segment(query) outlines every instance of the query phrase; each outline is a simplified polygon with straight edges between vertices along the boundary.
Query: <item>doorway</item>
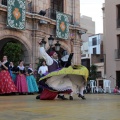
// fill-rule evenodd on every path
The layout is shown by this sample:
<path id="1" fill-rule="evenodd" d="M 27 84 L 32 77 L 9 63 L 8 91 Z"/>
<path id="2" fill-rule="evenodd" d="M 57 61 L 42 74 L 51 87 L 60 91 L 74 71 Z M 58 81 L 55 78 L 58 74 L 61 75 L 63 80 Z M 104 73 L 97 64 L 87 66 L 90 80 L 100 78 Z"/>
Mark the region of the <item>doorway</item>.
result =
<path id="1" fill-rule="evenodd" d="M 117 85 L 120 89 L 120 71 L 116 71 L 116 87 Z"/>

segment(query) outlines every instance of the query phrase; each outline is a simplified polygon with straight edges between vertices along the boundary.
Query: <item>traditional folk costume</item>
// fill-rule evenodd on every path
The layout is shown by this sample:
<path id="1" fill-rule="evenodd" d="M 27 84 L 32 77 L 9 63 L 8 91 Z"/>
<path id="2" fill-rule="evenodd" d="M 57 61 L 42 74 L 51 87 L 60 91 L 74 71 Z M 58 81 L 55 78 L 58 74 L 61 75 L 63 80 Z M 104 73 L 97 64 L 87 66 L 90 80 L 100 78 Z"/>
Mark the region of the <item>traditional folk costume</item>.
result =
<path id="1" fill-rule="evenodd" d="M 18 66 L 16 71 L 17 71 L 18 74 L 16 78 L 15 83 L 17 87 L 19 93 L 27 93 L 28 92 L 28 88 L 25 74 L 25 67 L 24 66 L 20 67 L 22 66 Z"/>
<path id="2" fill-rule="evenodd" d="M 45 51 L 43 47 L 40 47 L 40 52 L 43 58 L 45 59 L 49 69 L 51 72 L 51 73 L 44 77 L 40 79 L 40 83 L 44 88 L 43 92 L 40 95 L 40 99 L 45 100 L 49 100 L 47 99 L 51 100 L 55 99 L 56 96 L 61 93 L 67 93 L 69 94 L 75 92 L 73 93 L 78 93 L 80 96 L 80 90 L 77 89 L 83 88 L 82 85 L 83 87 L 86 81 L 88 76 L 88 72 L 87 68 L 86 68 L 83 66 L 76 66 L 75 70 L 74 68 L 70 66 L 71 67 L 60 69 L 62 70 L 57 70 L 58 66 L 57 61 L 56 61 L 49 56 Z M 70 60 L 71 56 L 73 56 L 73 54 L 71 54 L 68 59 Z M 67 60 L 66 62 L 64 65 L 67 65 L 65 64 L 69 63 Z M 52 72 L 53 71 L 55 72 Z M 70 62 L 71 63 L 71 61 Z"/>
<path id="3" fill-rule="evenodd" d="M 35 77 L 33 75 L 33 69 L 32 68 L 28 68 L 28 76 L 26 77 L 28 88 L 28 92 L 31 93 L 38 92 L 38 88 Z"/>
<path id="4" fill-rule="evenodd" d="M 14 66 L 10 66 L 10 70 L 11 76 L 13 81 L 15 82 L 16 78 L 17 74 L 16 76 L 16 67 Z"/>
<path id="5" fill-rule="evenodd" d="M 1 65 L 0 79 L 0 94 L 10 93 L 17 92 L 17 89 L 14 83 L 11 78 L 9 71 L 8 72 L 9 68 L 9 62 L 6 61 L 2 63 L 8 68 L 8 70 L 5 69 L 3 65 Z"/>
<path id="6" fill-rule="evenodd" d="M 45 90 L 41 93 L 40 98 L 41 99 L 45 100 L 48 99 L 55 99 L 55 97 L 56 97 L 58 93 L 75 93 L 79 95 L 81 95 L 80 90 L 85 84 L 87 80 L 88 75 L 88 71 L 86 67 L 82 66 L 71 66 L 67 68 L 64 68 L 58 71 L 52 72 L 46 76 L 40 79 L 40 83 L 43 85 L 44 89 Z"/>

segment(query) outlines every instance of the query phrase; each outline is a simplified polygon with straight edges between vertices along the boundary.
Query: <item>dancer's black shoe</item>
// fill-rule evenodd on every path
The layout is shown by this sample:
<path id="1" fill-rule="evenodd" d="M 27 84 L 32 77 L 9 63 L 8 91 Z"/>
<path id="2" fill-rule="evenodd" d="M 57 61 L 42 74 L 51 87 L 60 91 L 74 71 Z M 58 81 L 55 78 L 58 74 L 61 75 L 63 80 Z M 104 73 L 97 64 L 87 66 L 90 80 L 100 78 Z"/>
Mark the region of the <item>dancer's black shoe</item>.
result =
<path id="1" fill-rule="evenodd" d="M 81 98 L 84 100 L 86 99 L 85 96 L 83 96 L 80 94 L 77 96 Z"/>
<path id="2" fill-rule="evenodd" d="M 73 100 L 73 97 L 71 96 L 69 96 L 69 100 Z"/>
<path id="3" fill-rule="evenodd" d="M 57 99 L 58 98 L 64 100 L 69 100 L 63 96 L 65 95 L 60 96 L 62 95 L 58 95 Z"/>
<path id="4" fill-rule="evenodd" d="M 40 99 L 40 95 L 39 95 L 35 97 L 37 98 L 35 99 Z"/>

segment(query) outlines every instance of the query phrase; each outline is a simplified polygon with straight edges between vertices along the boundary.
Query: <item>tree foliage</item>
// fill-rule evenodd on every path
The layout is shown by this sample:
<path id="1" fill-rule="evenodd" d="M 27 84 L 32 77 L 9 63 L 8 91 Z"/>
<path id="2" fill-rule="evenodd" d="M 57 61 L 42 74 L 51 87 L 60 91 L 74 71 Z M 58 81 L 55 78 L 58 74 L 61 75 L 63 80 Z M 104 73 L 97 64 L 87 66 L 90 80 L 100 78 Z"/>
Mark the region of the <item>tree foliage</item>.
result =
<path id="1" fill-rule="evenodd" d="M 4 47 L 4 55 L 7 55 L 9 60 L 10 61 L 14 62 L 15 66 L 18 62 L 18 60 L 19 62 L 22 57 L 22 55 L 23 51 L 22 53 L 22 47 L 20 43 L 18 43 L 8 42 Z"/>
<path id="2" fill-rule="evenodd" d="M 89 80 L 96 80 L 97 76 L 97 66 L 95 65 L 91 65 L 90 70 Z"/>

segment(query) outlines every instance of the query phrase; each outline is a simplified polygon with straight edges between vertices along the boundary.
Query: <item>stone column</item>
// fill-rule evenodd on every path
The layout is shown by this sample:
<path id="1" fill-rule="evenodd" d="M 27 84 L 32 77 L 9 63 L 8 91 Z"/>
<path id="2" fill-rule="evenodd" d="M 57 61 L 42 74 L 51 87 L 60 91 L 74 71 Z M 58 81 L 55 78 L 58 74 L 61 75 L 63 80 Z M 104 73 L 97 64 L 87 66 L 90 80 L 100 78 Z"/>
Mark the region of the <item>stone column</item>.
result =
<path id="1" fill-rule="evenodd" d="M 81 63 L 81 58 L 80 45 L 80 40 L 74 40 L 74 44 L 73 49 L 74 53 L 73 62 L 74 65 L 80 65 Z"/>

